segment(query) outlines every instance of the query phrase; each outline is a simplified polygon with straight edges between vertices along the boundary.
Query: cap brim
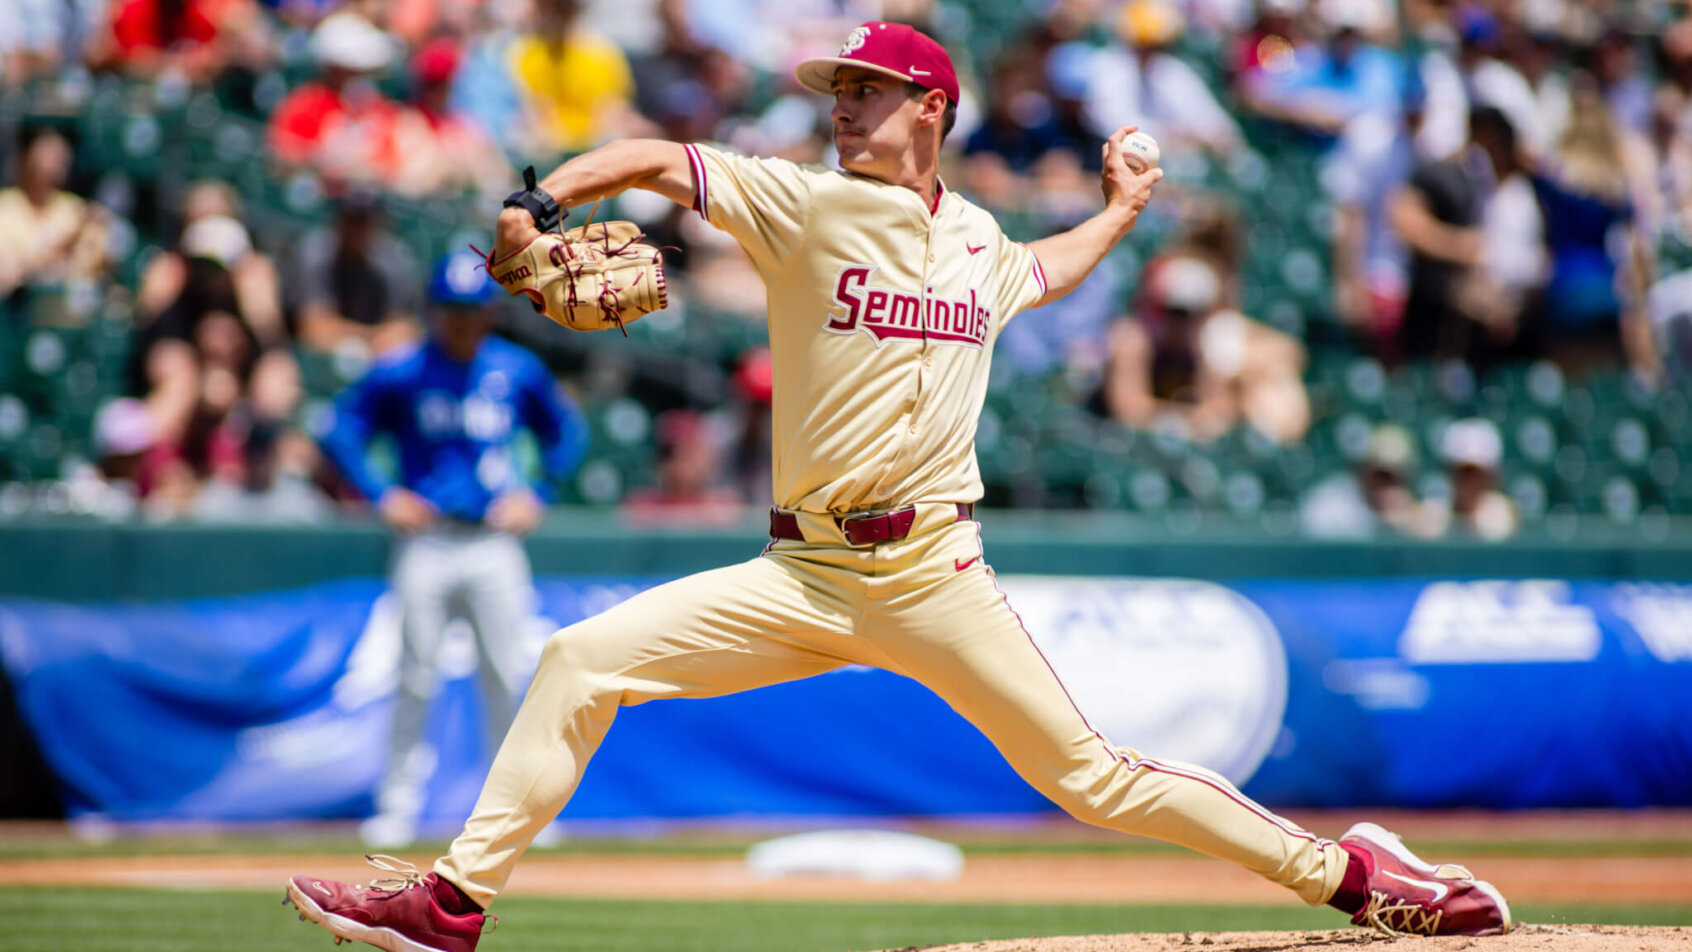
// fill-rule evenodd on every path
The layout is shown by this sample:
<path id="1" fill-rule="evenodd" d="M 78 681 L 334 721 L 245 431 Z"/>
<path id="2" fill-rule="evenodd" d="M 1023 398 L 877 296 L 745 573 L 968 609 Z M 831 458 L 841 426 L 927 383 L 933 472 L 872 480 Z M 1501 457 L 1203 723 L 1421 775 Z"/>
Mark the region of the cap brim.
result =
<path id="1" fill-rule="evenodd" d="M 803 61 L 795 67 L 794 77 L 805 88 L 824 95 L 834 95 L 833 85 L 837 69 L 841 66 L 850 66 L 881 73 L 908 82 L 914 81 L 911 76 L 888 68 L 845 57 L 821 57 Z"/>

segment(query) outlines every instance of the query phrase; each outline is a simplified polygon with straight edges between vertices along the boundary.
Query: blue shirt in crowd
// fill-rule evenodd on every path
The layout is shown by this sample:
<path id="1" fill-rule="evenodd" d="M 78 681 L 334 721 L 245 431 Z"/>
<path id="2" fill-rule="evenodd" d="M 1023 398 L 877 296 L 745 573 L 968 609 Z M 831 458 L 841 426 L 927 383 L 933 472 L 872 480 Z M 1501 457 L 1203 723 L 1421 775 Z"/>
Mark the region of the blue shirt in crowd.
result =
<path id="1" fill-rule="evenodd" d="M 444 517 L 480 523 L 493 499 L 527 485 L 512 459 L 511 444 L 518 427 L 527 427 L 538 441 L 545 477 L 533 489 L 547 503 L 556 500 L 551 482 L 572 472 L 582 459 L 588 432 L 580 411 L 562 393 L 542 362 L 527 350 L 497 337 L 488 337 L 470 363 L 455 362 L 432 340 L 383 359 L 337 399 L 332 426 L 320 441 L 326 453 L 363 495 L 375 502 L 392 483 L 372 469 L 367 453 L 372 439 L 383 432 L 395 440 L 398 458 L 398 484 L 426 498 Z"/>
<path id="2" fill-rule="evenodd" d="M 1540 204 L 1551 265 L 1551 277 L 1545 292 L 1547 319 L 1553 328 L 1563 330 L 1611 327 L 1618 323 L 1623 302 L 1617 289 L 1617 274 L 1622 264 L 1611 253 L 1613 230 L 1631 223 L 1633 212 L 1626 199 L 1607 200 L 1575 191 L 1551 178 L 1536 176 L 1532 180 Z"/>

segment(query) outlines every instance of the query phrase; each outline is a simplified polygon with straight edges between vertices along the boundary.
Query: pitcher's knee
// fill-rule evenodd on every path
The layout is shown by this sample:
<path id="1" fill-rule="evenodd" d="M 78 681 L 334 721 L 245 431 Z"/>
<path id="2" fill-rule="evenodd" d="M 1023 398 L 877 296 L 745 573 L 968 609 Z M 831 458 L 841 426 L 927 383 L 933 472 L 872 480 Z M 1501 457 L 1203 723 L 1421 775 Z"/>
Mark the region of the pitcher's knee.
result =
<path id="1" fill-rule="evenodd" d="M 1076 765 L 1066 772 L 1047 774 L 1049 779 L 1035 784 L 1041 793 L 1074 818 L 1093 825 L 1100 825 L 1107 814 L 1106 797 L 1112 786 L 1109 772 L 1092 763 Z"/>
<path id="2" fill-rule="evenodd" d="M 537 667 L 536 678 L 560 678 L 588 682 L 596 679 L 600 665 L 592 648 L 590 634 L 581 623 L 555 631 L 545 642 Z"/>

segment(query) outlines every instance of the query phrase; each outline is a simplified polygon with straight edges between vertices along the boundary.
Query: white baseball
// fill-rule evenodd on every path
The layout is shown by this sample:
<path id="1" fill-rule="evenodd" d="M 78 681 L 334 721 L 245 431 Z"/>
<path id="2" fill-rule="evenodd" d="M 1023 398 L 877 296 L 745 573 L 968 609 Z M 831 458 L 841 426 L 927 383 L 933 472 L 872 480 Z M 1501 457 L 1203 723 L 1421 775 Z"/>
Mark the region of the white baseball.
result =
<path id="1" fill-rule="evenodd" d="M 1128 136 L 1123 142 L 1122 147 L 1124 159 L 1129 168 L 1137 174 L 1142 174 L 1158 166 L 1160 158 L 1160 149 L 1155 139 L 1150 135 L 1142 131 L 1136 131 Z"/>

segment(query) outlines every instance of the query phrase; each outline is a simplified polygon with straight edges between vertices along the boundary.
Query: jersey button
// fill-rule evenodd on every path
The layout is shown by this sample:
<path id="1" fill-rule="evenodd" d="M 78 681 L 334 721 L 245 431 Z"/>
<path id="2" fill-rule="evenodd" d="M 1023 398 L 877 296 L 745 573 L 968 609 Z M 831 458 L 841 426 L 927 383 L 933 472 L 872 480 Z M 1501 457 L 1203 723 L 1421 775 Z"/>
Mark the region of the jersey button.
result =
<path id="1" fill-rule="evenodd" d="M 923 363 L 925 367 L 932 367 L 933 363 L 933 359 L 931 354 L 925 354 L 923 358 Z"/>

